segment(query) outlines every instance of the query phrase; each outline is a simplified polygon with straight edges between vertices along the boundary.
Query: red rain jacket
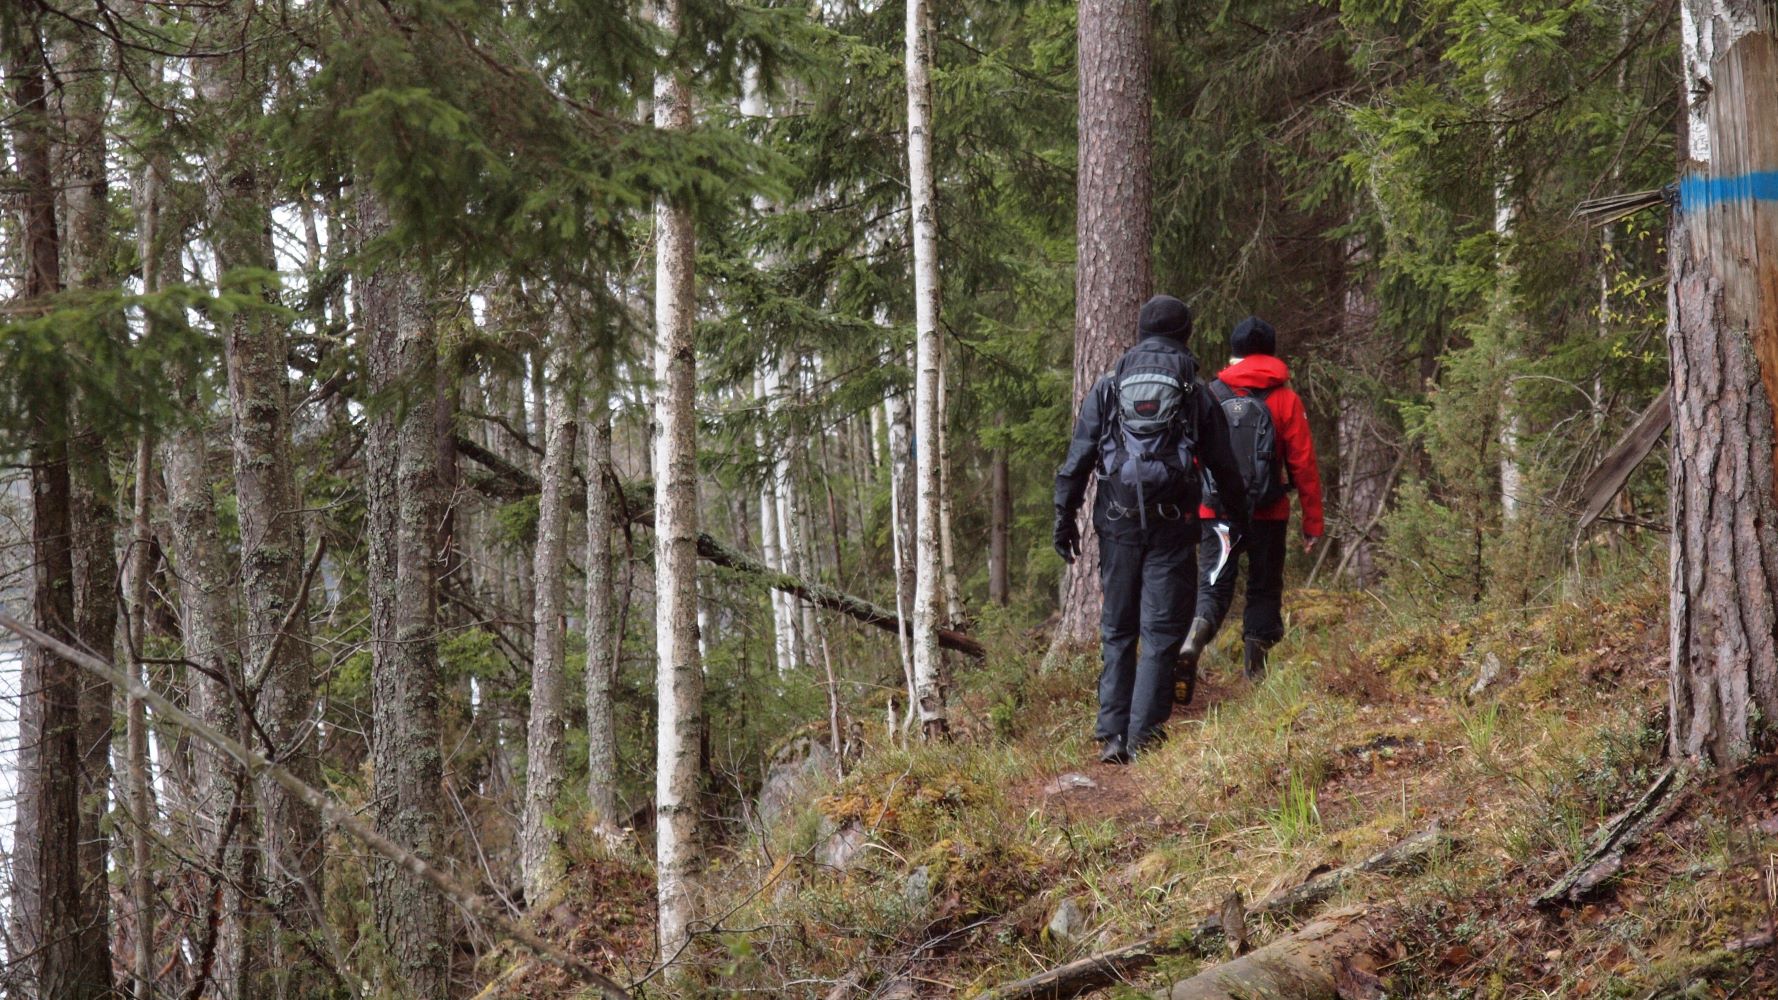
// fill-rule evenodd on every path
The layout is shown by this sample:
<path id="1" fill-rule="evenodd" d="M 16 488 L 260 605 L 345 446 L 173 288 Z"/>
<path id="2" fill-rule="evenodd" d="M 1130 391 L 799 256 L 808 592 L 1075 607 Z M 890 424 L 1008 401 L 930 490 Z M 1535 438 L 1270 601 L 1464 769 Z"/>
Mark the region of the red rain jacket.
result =
<path id="1" fill-rule="evenodd" d="M 1218 378 L 1242 396 L 1253 390 L 1272 390 L 1266 399 L 1277 433 L 1280 450 L 1302 508 L 1304 534 L 1310 537 L 1319 537 L 1324 533 L 1323 503 L 1316 456 L 1305 409 L 1299 396 L 1287 385 L 1290 375 L 1287 365 L 1278 358 L 1267 355 L 1252 355 L 1220 371 Z M 1290 517 L 1290 497 L 1289 493 L 1272 503 L 1256 509 L 1252 514 L 1256 520 L 1285 521 Z M 1207 520 L 1216 516 L 1208 507 L 1200 507 L 1200 517 Z"/>

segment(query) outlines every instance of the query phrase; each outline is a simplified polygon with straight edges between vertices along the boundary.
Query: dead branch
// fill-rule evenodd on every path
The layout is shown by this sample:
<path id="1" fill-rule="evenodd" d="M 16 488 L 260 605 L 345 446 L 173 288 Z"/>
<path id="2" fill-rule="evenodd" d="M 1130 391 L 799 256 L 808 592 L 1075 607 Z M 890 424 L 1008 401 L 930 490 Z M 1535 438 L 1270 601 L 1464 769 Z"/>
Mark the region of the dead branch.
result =
<path id="1" fill-rule="evenodd" d="M 1531 901 L 1535 907 L 1548 908 L 1565 902 L 1577 903 L 1620 871 L 1627 853 L 1643 839 L 1670 819 L 1688 796 L 1692 774 L 1670 766 L 1661 772 L 1636 803 L 1600 830 L 1579 862 Z"/>
<path id="2" fill-rule="evenodd" d="M 1599 518 L 1610 502 L 1623 488 L 1632 473 L 1655 448 L 1672 419 L 1671 387 L 1667 387 L 1644 411 L 1588 476 L 1578 498 L 1583 511 L 1576 528 L 1577 537 Z"/>

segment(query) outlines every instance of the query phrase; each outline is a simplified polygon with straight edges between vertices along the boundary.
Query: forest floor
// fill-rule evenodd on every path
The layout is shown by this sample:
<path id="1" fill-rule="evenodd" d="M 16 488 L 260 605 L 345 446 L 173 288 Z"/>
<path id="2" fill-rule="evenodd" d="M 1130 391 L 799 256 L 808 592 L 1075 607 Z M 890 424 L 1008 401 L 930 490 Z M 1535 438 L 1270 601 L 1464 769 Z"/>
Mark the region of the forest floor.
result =
<path id="1" fill-rule="evenodd" d="M 1043 673 L 1036 639 L 960 675 L 955 740 L 942 746 L 868 749 L 845 776 L 777 826 L 713 854 L 708 882 L 717 929 L 699 939 L 696 978 L 681 988 L 686 994 L 880 998 L 972 995 L 1064 962 L 1203 920 L 1233 891 L 1253 902 L 1437 825 L 1452 841 L 1420 872 L 1353 879 L 1321 907 L 1373 907 L 1394 930 L 1367 961 L 1392 997 L 1778 997 L 1778 951 L 1732 945 L 1772 927 L 1778 892 L 1778 761 L 1766 760 L 1695 783 L 1676 813 L 1630 853 L 1622 871 L 1580 903 L 1539 910 L 1530 901 L 1582 857 L 1593 834 L 1639 797 L 1665 765 L 1665 591 L 1651 577 L 1529 609 L 1417 618 L 1368 594 L 1298 591 L 1288 596 L 1291 630 L 1262 685 L 1241 681 L 1233 629 L 1208 654 L 1196 705 L 1175 715 L 1167 744 L 1124 768 L 1097 764 L 1090 736 L 1094 666 L 1089 658 Z M 629 861 L 589 863 L 574 936 L 623 976 L 648 948 L 646 884 Z M 1106 996 L 1143 996 L 1228 957 L 1219 939 L 1174 949 Z M 1250 926 L 1256 944 L 1285 935 L 1319 909 Z M 546 996 L 552 976 L 537 975 L 521 991 Z"/>

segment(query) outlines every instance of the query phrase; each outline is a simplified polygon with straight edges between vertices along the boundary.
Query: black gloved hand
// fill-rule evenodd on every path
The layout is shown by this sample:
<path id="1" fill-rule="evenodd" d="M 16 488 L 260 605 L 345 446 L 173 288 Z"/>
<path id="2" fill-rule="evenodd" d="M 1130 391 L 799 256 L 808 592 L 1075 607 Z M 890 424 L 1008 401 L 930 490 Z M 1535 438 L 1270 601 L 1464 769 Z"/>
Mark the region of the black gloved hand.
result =
<path id="1" fill-rule="evenodd" d="M 1081 552 L 1080 533 L 1074 515 L 1059 506 L 1056 511 L 1056 517 L 1054 529 L 1054 548 L 1066 563 L 1073 564 Z"/>

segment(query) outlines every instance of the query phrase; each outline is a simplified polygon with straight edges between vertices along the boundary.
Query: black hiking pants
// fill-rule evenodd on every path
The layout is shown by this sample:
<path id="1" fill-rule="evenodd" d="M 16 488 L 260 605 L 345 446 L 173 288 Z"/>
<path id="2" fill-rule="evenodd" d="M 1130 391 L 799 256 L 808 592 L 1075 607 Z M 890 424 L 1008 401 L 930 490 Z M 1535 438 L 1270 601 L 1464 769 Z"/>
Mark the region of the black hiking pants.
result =
<path id="1" fill-rule="evenodd" d="M 1102 741 L 1121 734 L 1132 751 L 1158 739 L 1173 707 L 1173 670 L 1189 624 L 1197 573 L 1197 519 L 1189 511 L 1178 513 L 1172 521 L 1151 517 L 1147 529 L 1125 520 L 1109 522 L 1101 515 L 1094 518 L 1099 533 L 1103 600 L 1101 624 L 1103 666 L 1098 687 L 1099 706 L 1095 736 Z"/>
<path id="2" fill-rule="evenodd" d="M 1241 562 L 1246 561 L 1248 575 L 1243 637 L 1272 643 L 1282 638 L 1285 632 L 1281 607 L 1289 521 L 1252 520 L 1243 548 L 1233 556 L 1214 584 L 1209 581 L 1220 551 L 1210 522 L 1205 522 L 1202 531 L 1203 543 L 1199 551 L 1199 570 L 1195 616 L 1211 622 L 1213 635 L 1219 630 L 1233 603 Z"/>

